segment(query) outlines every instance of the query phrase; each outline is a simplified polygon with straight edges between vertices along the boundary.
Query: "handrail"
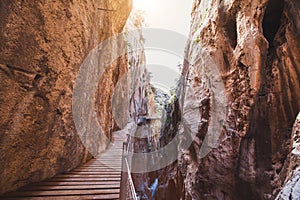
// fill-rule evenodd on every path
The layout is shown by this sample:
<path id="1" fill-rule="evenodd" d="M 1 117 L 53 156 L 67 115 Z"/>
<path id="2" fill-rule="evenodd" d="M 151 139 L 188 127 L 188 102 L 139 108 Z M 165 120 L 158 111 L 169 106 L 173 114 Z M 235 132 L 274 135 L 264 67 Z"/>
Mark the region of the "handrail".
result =
<path id="1" fill-rule="evenodd" d="M 135 189 L 132 178 L 129 167 L 128 161 L 126 157 L 125 156 L 125 161 L 127 169 L 128 177 L 129 184 L 131 189 L 132 197 L 134 200 L 138 200 L 138 199 Z"/>
<path id="2" fill-rule="evenodd" d="M 125 165 L 127 173 L 125 175 L 125 172 L 122 172 L 121 179 L 123 179 L 122 184 L 126 183 L 126 185 L 121 185 L 121 194 L 120 198 L 123 200 L 128 199 L 139 200 L 139 199 L 136 192 L 131 174 L 131 170 L 129 166 L 128 158 L 129 152 L 132 149 L 130 148 L 132 145 L 132 139 L 130 133 L 128 136 L 128 141 L 123 143 L 123 158 L 122 162 L 125 162 L 121 165 L 124 166 L 125 163 Z M 128 188 L 126 187 L 129 186 L 129 190 L 124 189 L 124 187 Z M 124 170 L 123 166 L 122 169 L 123 170 Z M 126 176 L 127 174 L 127 178 Z M 129 199 L 128 197 L 129 195 Z"/>

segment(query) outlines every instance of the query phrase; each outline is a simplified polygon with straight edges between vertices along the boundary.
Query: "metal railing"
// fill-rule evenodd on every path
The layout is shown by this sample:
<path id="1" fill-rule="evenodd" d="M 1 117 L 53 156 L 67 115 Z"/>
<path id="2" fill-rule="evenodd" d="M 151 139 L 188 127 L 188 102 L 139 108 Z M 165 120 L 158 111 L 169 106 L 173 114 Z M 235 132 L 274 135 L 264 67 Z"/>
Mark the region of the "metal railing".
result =
<path id="1" fill-rule="evenodd" d="M 123 150 L 122 167 L 120 193 L 120 199 L 123 200 L 139 200 L 139 199 L 136 192 L 131 174 L 131 170 L 130 168 L 128 159 L 130 154 L 129 155 L 129 151 L 131 151 L 132 143 L 132 138 L 130 134 L 127 136 L 129 137 L 127 141 L 123 143 Z"/>
<path id="2" fill-rule="evenodd" d="M 126 199 L 129 200 L 133 199 L 134 200 L 138 200 L 139 198 L 137 196 L 133 182 L 129 167 L 128 161 L 126 157 L 125 160 L 124 158 L 127 170 L 127 186 L 129 186 L 129 190 L 127 190 L 127 192 Z"/>

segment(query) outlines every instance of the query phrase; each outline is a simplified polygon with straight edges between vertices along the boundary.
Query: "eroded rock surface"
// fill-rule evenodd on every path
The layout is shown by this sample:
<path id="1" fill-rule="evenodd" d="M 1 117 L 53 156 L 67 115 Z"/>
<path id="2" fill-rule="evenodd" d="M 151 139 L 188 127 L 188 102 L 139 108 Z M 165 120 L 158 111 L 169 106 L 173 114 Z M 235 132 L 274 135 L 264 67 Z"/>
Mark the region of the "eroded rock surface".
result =
<path id="1" fill-rule="evenodd" d="M 0 4 L 0 78 L 1 82 L 0 91 L 0 145 L 1 149 L 0 162 L 0 193 L 13 190 L 31 182 L 35 182 L 74 168 L 86 160 L 87 153 L 76 133 L 71 110 L 72 100 L 72 92 L 76 75 L 83 60 L 94 47 L 107 38 L 122 31 L 124 25 L 131 10 L 131 0 L 79 1 L 36 1 L 2 0 Z M 121 58 L 110 66 L 105 75 L 100 82 L 105 89 L 97 96 L 100 102 L 98 115 L 103 129 L 108 136 L 115 127 L 112 117 L 109 113 L 110 103 L 107 99 L 112 96 L 114 84 L 121 75 L 125 73 L 127 66 L 125 58 Z M 116 53 L 118 47 L 112 47 L 112 54 Z"/>
<path id="2" fill-rule="evenodd" d="M 197 131 L 195 139 L 190 148 L 186 151 L 179 149 L 180 154 L 177 162 L 160 172 L 160 188 L 156 196 L 165 199 L 171 194 L 177 199 L 181 198 L 188 199 L 274 199 L 287 174 L 287 165 L 285 161 L 289 152 L 292 124 L 300 108 L 300 62 L 299 58 L 300 52 L 300 6 L 299 2 L 290 0 L 284 1 L 252 1 L 248 0 L 202 1 L 196 0 L 193 8 L 191 29 L 186 51 L 186 61 L 183 68 L 183 83 L 180 90 L 186 90 L 184 99 L 186 110 L 180 113 L 180 104 L 175 102 L 171 115 L 172 119 L 165 129 L 164 143 L 173 138 L 176 133 L 182 134 L 182 141 L 189 137 L 184 128 L 194 127 Z M 213 120 L 214 111 L 219 93 L 213 93 L 212 85 L 207 81 L 206 72 L 213 69 L 212 65 L 217 66 L 220 76 L 225 88 L 222 95 L 226 97 L 226 113 L 224 119 Z M 208 133 L 209 128 L 217 122 L 223 125 L 221 131 L 213 134 L 219 135 L 217 145 L 205 157 L 201 145 L 213 146 L 213 138 Z M 179 123 L 182 118 L 186 121 L 187 127 L 180 128 Z M 192 93 L 183 87 L 190 86 Z M 174 194 L 175 187 L 178 192 Z"/>
<path id="3" fill-rule="evenodd" d="M 288 165 L 288 170 L 287 177 L 285 181 L 285 183 L 280 192 L 276 198 L 278 200 L 279 200 L 300 199 L 300 170 L 299 166 L 300 162 L 300 143 L 299 139 L 300 135 L 300 113 L 299 113 L 293 128 L 291 151 L 290 153 L 287 161 Z"/>

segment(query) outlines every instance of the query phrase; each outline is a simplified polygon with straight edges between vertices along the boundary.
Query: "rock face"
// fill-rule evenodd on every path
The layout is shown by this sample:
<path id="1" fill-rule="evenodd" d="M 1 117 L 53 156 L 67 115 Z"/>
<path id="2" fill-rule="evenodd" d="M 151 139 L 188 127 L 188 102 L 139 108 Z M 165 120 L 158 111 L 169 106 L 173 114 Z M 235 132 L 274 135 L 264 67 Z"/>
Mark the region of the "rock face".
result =
<path id="1" fill-rule="evenodd" d="M 173 138 L 176 133 L 183 134 L 182 141 L 189 137 L 178 125 L 183 118 L 186 124 L 186 128 L 192 127 L 196 128 L 195 140 L 186 152 L 179 148 L 179 160 L 171 166 L 162 170 L 159 180 L 160 185 L 156 196 L 168 199 L 168 195 L 173 195 L 171 199 L 274 199 L 287 174 L 287 165 L 285 161 L 290 150 L 290 139 L 292 124 L 300 108 L 300 59 L 300 3 L 292 0 L 256 1 L 245 0 L 207 1 L 200 1 L 196 0 L 193 8 L 191 29 L 186 50 L 186 59 L 183 69 L 183 83 L 180 89 L 182 93 L 187 84 L 192 89 L 193 93 L 188 90 L 180 98 L 184 100 L 184 108 L 175 102 L 171 115 L 172 119 L 165 129 L 163 143 Z M 225 90 L 215 94 L 212 86 L 207 80 L 206 71 L 212 70 L 213 66 L 217 66 Z M 212 119 L 215 108 L 221 95 L 225 96 L 225 117 Z M 213 134 L 217 135 L 217 145 L 214 145 L 214 138 L 207 133 L 218 123 L 222 124 L 222 128 Z M 209 151 L 201 150 L 201 145 L 206 145 Z M 180 108 L 184 110 L 181 114 Z M 174 193 L 175 188 L 178 193 Z"/>
<path id="2" fill-rule="evenodd" d="M 72 100 L 72 92 L 75 79 L 81 63 L 90 51 L 102 41 L 111 36 L 122 31 L 124 25 L 131 10 L 131 0 L 79 1 L 35 1 L 1 0 L 0 5 L 0 78 L 1 82 L 0 91 L 0 144 L 1 148 L 0 163 L 0 194 L 13 190 L 31 182 L 35 182 L 74 168 L 86 160 L 87 152 L 76 133 L 71 110 Z M 111 116 L 107 110 L 111 107 L 108 98 L 112 95 L 114 85 L 120 76 L 125 73 L 127 66 L 125 58 L 121 58 L 109 68 L 98 85 L 107 88 L 96 97 L 99 102 L 98 117 L 104 131 L 109 136 L 115 126 Z M 111 54 L 115 53 L 117 47 L 113 47 Z"/>
<path id="3" fill-rule="evenodd" d="M 155 106 L 150 104 L 150 100 L 154 97 L 150 93 L 150 78 L 149 73 L 146 67 L 146 60 L 145 56 L 144 47 L 145 40 L 140 29 L 144 26 L 144 19 L 143 14 L 136 10 L 131 13 L 130 19 L 126 25 L 127 34 L 128 34 L 126 39 L 128 43 L 128 63 L 130 67 L 130 70 L 127 77 L 128 79 L 127 81 L 129 85 L 128 89 L 122 91 L 129 91 L 129 101 L 128 105 L 131 107 L 125 111 L 130 113 L 130 117 L 129 121 L 134 122 L 133 132 L 129 134 L 137 137 L 132 137 L 128 145 L 129 152 L 140 153 L 144 153 L 149 151 L 148 147 L 149 147 L 147 136 L 149 133 L 147 125 L 136 126 L 139 121 L 138 117 L 141 113 L 146 114 L 148 111 L 148 115 L 151 116 L 152 108 Z M 148 188 L 149 182 L 147 178 L 147 174 L 139 173 L 131 173 L 132 179 L 135 189 L 135 190 L 139 199 L 149 199 L 150 193 L 150 189 Z M 131 169 L 145 162 L 138 159 L 134 156 L 130 157 L 128 160 Z M 126 189 L 129 191 L 129 188 Z"/>
<path id="4" fill-rule="evenodd" d="M 300 160 L 300 139 L 299 141 L 300 133 L 300 113 L 299 113 L 293 128 L 292 141 L 291 147 L 292 150 L 287 161 L 288 161 L 289 165 L 288 170 L 288 175 L 286 181 L 286 182 L 278 195 L 276 199 L 279 200 L 299 199 L 300 197 L 300 170 L 299 166 Z"/>

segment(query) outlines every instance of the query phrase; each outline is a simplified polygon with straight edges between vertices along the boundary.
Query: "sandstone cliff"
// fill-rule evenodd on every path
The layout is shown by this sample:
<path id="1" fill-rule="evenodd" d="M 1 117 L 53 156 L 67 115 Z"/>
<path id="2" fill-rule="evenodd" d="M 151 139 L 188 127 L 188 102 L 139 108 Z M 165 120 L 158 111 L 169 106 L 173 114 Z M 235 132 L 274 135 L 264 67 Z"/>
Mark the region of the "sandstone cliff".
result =
<path id="1" fill-rule="evenodd" d="M 179 150 L 179 161 L 161 171 L 159 181 L 160 185 L 157 195 L 158 199 L 262 199 L 274 199 L 287 174 L 287 165 L 285 161 L 290 150 L 290 139 L 292 124 L 300 108 L 300 59 L 300 17 L 299 13 L 300 5 L 298 1 L 287 0 L 261 1 L 239 0 L 217 1 L 213 0 L 207 1 L 196 0 L 193 7 L 191 28 L 186 50 L 186 59 L 183 69 L 183 82 L 179 89 L 183 95 L 178 98 L 184 100 L 184 108 L 180 107 L 180 101 L 175 102 L 173 110 L 170 115 L 172 120 L 165 128 L 163 143 L 173 138 L 176 133 L 186 133 L 184 129 L 192 127 L 196 128 L 195 140 L 187 151 Z M 206 71 L 213 70 L 213 66 L 217 66 L 225 90 L 216 94 L 212 83 L 207 82 Z M 216 117 L 215 109 L 218 104 L 222 94 L 225 98 L 225 115 L 223 119 Z M 217 122 L 223 126 L 212 134 L 218 136 L 216 142 L 214 136 L 208 135 L 209 130 L 213 130 Z M 184 121 L 187 127 L 179 128 L 180 121 Z M 182 134 L 182 142 L 190 136 Z M 201 145 L 206 145 L 206 149 L 201 149 Z M 184 89 L 188 85 L 192 90 Z"/>
<path id="2" fill-rule="evenodd" d="M 2 0 L 0 4 L 0 78 L 1 82 L 0 91 L 0 145 L 1 149 L 0 162 L 0 194 L 20 187 L 31 182 L 36 182 L 62 172 L 67 171 L 77 166 L 86 160 L 87 153 L 76 132 L 71 111 L 72 99 L 72 92 L 76 75 L 83 60 L 94 47 L 107 38 L 122 31 L 124 25 L 131 10 L 131 0 L 79 1 L 36 1 Z M 98 93 L 98 116 L 104 132 L 109 136 L 116 127 L 108 111 L 111 107 L 109 99 L 112 95 L 114 86 L 119 78 L 128 69 L 124 56 L 111 65 L 100 81 L 99 86 L 106 89 Z M 117 53 L 118 47 L 112 47 L 111 54 Z"/>

